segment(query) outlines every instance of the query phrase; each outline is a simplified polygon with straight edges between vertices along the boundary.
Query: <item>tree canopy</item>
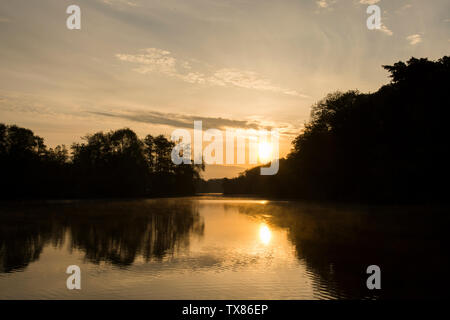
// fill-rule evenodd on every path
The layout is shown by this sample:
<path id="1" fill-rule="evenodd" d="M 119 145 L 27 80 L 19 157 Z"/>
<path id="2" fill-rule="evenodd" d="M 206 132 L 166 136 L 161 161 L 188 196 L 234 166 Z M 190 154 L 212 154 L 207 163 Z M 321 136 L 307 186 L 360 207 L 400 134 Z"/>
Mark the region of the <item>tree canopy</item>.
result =
<path id="1" fill-rule="evenodd" d="M 36 135 L 30 130 L 11 125 L 0 124 L 0 167 L 2 178 L 1 197 L 5 199 L 18 198 L 62 197 L 111 197 L 194 194 L 194 183 L 203 167 L 184 164 L 175 167 L 171 160 L 171 153 L 174 143 L 160 135 L 156 137 L 148 135 L 142 140 L 130 129 L 126 128 L 108 132 L 98 132 L 84 137 L 82 143 L 74 143 L 69 150 L 64 146 L 58 146 L 52 149 L 46 147 L 42 138 Z"/>
<path id="2" fill-rule="evenodd" d="M 436 61 L 412 58 L 406 62 L 398 62 L 393 65 L 383 66 L 390 74 L 391 82 L 383 86 L 375 93 L 361 93 L 357 91 L 337 92 L 329 94 L 313 106 L 310 120 L 305 126 L 303 132 L 294 139 L 292 150 L 285 159 L 281 160 L 279 173 L 274 176 L 260 176 L 257 169 L 248 170 L 239 178 L 224 181 L 224 191 L 229 194 L 238 193 L 268 195 L 317 200 L 343 201 L 386 202 L 444 201 L 447 197 L 446 190 L 443 186 L 450 179 L 449 160 L 448 124 L 450 100 L 448 86 L 450 75 L 450 57 L 446 56 Z"/>

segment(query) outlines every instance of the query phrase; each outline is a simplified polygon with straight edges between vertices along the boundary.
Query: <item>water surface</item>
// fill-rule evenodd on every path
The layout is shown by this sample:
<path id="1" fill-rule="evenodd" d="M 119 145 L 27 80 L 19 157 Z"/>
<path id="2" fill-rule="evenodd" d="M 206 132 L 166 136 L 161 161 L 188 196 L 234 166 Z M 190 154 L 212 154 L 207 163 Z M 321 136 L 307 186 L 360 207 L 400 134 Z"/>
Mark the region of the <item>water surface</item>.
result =
<path id="1" fill-rule="evenodd" d="M 446 297 L 445 280 L 449 264 L 442 238 L 448 223 L 447 215 L 444 209 L 391 207 L 325 206 L 295 202 L 213 196 L 188 198 L 125 200 L 63 201 L 20 204 L 16 203 L 2 204 L 0 208 L 0 299 L 357 299 Z M 371 291 L 366 288 L 366 267 L 373 264 L 380 265 L 382 273 L 382 290 Z M 82 273 L 81 290 L 67 290 L 65 269 L 70 265 L 79 265 Z"/>

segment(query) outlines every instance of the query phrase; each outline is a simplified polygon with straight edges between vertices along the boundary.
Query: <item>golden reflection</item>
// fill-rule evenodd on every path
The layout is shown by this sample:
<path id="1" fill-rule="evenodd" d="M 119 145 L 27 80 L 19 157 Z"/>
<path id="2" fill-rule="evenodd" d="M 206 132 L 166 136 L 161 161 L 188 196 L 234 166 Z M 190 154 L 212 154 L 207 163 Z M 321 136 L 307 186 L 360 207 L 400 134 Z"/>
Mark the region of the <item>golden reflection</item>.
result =
<path id="1" fill-rule="evenodd" d="M 259 229 L 259 234 L 261 242 L 266 245 L 270 242 L 272 235 L 270 228 L 265 224 L 261 224 L 260 228 Z"/>

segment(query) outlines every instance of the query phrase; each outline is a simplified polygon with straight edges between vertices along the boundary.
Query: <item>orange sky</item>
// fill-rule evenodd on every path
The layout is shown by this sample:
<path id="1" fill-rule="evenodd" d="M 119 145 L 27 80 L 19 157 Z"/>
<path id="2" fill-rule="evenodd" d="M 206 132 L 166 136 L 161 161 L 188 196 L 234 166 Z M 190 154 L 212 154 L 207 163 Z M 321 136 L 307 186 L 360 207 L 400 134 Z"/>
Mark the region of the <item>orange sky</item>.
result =
<path id="1" fill-rule="evenodd" d="M 36 1 L 15 0 L 0 2 L 0 122 L 28 127 L 45 139 L 47 145 L 70 144 L 87 133 L 129 127 L 143 137 L 148 133 L 168 135 L 177 128 L 193 128 L 193 120 L 202 120 L 205 128 L 239 128 L 243 129 L 276 128 L 281 132 L 280 155 L 285 156 L 290 148 L 290 143 L 308 120 L 311 106 L 328 93 L 338 90 L 358 89 L 363 92 L 374 91 L 389 80 L 381 65 L 408 59 L 412 56 L 436 59 L 448 53 L 450 48 L 450 3 L 445 0 L 428 1 L 410 0 L 387 1 L 367 0 L 276 1 L 214 0 L 88 0 L 75 1 L 81 8 L 81 30 L 68 30 L 66 26 L 66 9 L 73 1 L 40 0 Z M 382 14 L 382 29 L 369 31 L 366 26 L 368 3 L 379 4 Z"/>

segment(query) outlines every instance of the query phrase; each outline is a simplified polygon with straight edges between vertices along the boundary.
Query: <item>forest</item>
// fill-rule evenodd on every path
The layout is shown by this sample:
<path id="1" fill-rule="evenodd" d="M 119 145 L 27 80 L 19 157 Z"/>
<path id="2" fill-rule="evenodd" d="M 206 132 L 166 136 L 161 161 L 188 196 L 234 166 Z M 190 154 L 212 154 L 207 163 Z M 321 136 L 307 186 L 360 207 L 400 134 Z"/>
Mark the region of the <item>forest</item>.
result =
<path id="1" fill-rule="evenodd" d="M 330 93 L 312 107 L 311 116 L 303 131 L 294 139 L 291 152 L 281 160 L 278 174 L 273 176 L 260 176 L 258 167 L 248 170 L 235 179 L 222 179 L 224 194 L 243 194 L 322 201 L 334 201 L 376 203 L 431 203 L 448 201 L 449 165 L 449 118 L 450 96 L 449 84 L 450 74 L 450 57 L 445 56 L 435 61 L 424 58 L 412 58 L 407 61 L 383 66 L 392 80 L 374 93 L 362 93 L 355 90 Z"/>
<path id="2" fill-rule="evenodd" d="M 175 144 L 162 135 L 156 136 L 148 135 L 143 139 L 139 139 L 135 132 L 127 128 L 108 132 L 99 132 L 84 137 L 82 143 L 73 143 L 69 151 L 64 145 L 53 148 L 48 148 L 41 137 L 35 135 L 31 130 L 12 125 L 0 124 L 0 169 L 2 179 L 0 197 L 4 199 L 35 198 L 74 198 L 97 197 L 123 197 L 181 195 L 191 195 L 195 192 L 194 185 L 203 167 L 199 165 L 173 164 L 170 154 Z"/>

